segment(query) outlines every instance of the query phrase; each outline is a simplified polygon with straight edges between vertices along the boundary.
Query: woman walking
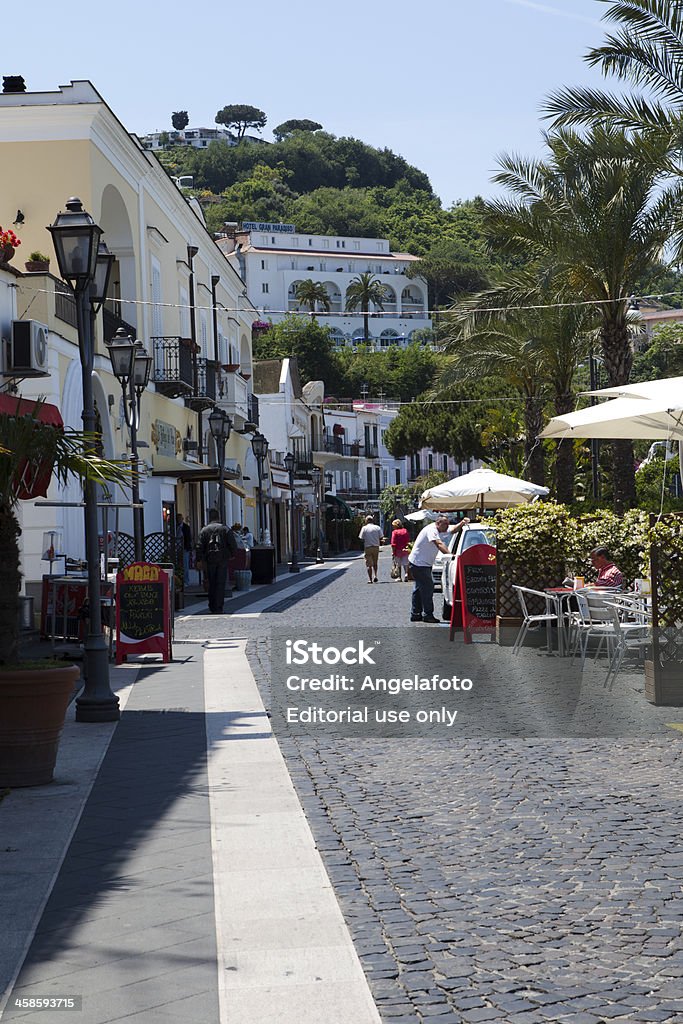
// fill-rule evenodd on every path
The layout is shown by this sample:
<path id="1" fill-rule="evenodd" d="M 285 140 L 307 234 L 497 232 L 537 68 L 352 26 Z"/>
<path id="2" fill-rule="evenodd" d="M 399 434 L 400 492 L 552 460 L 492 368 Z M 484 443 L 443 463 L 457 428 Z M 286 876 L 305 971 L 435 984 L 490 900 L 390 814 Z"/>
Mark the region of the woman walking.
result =
<path id="1" fill-rule="evenodd" d="M 392 550 L 394 569 L 392 576 L 395 580 L 400 582 L 403 578 L 408 583 L 408 547 L 410 540 L 408 531 L 403 524 L 400 519 L 395 519 L 392 523 L 392 531 L 390 543 Z"/>

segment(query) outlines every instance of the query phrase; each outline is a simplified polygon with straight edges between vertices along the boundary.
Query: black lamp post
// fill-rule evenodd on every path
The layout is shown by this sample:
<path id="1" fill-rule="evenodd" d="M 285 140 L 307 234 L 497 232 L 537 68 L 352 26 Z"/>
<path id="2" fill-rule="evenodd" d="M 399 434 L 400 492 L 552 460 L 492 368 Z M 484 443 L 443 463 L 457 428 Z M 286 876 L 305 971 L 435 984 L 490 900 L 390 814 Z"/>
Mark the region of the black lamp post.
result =
<path id="1" fill-rule="evenodd" d="M 322 548 L 320 528 L 321 523 L 320 508 L 321 503 L 320 498 L 320 488 L 322 473 L 320 467 L 314 466 L 310 473 L 314 491 L 316 515 L 316 564 L 324 563 Z"/>
<path id="2" fill-rule="evenodd" d="M 148 385 L 151 371 L 152 357 L 147 354 L 140 342 L 132 339 L 121 326 L 108 344 L 108 349 L 113 371 L 121 386 L 123 395 L 124 417 L 131 436 L 131 457 L 133 515 L 135 558 L 138 563 L 144 560 L 144 519 L 139 490 L 139 463 L 137 441 L 137 434 L 140 422 L 140 406 L 142 393 Z"/>
<path id="3" fill-rule="evenodd" d="M 598 500 L 600 496 L 599 460 L 600 448 L 600 441 L 596 438 L 592 438 L 590 443 L 591 451 L 591 471 L 593 499 Z M 594 356 L 592 346 L 589 352 L 589 368 L 590 390 L 595 391 L 598 387 L 598 357 Z M 597 399 L 593 394 L 590 398 L 590 405 L 596 405 Z"/>
<path id="4" fill-rule="evenodd" d="M 251 440 L 252 450 L 257 461 L 258 471 L 258 496 L 259 518 L 259 544 L 263 544 L 265 535 L 264 530 L 263 498 L 262 484 L 263 474 L 263 465 L 267 455 L 269 447 L 269 443 L 266 437 L 258 431 Z"/>
<path id="5" fill-rule="evenodd" d="M 208 418 L 210 430 L 215 443 L 218 468 L 218 476 L 219 486 L 218 505 L 220 522 L 225 524 L 225 497 L 224 478 L 225 448 L 231 433 L 232 422 L 229 416 L 220 408 L 215 406 Z"/>
<path id="6" fill-rule="evenodd" d="M 72 287 L 76 301 L 77 327 L 82 376 L 84 430 L 93 435 L 97 431 L 92 379 L 94 360 L 94 340 L 91 289 L 100 293 L 92 298 L 96 301 L 104 299 L 108 275 L 105 271 L 105 260 L 101 259 L 98 279 L 98 252 L 102 230 L 82 207 L 80 199 L 72 198 L 66 202 L 66 212 L 60 212 L 55 221 L 48 229 L 51 233 L 61 277 Z M 96 484 L 92 479 L 85 478 L 84 486 L 86 560 L 88 568 L 89 625 L 84 647 L 85 686 L 83 692 L 76 700 L 76 720 L 87 722 L 117 721 L 120 716 L 118 697 L 110 690 L 108 648 L 102 631 L 101 616 L 100 559 L 98 533 Z"/>
<path id="7" fill-rule="evenodd" d="M 284 458 L 284 464 L 289 476 L 290 498 L 290 523 L 291 545 L 291 562 L 289 568 L 290 573 L 299 573 L 297 546 L 295 532 L 296 527 L 295 520 L 294 495 L 294 476 L 295 456 L 289 451 Z"/>

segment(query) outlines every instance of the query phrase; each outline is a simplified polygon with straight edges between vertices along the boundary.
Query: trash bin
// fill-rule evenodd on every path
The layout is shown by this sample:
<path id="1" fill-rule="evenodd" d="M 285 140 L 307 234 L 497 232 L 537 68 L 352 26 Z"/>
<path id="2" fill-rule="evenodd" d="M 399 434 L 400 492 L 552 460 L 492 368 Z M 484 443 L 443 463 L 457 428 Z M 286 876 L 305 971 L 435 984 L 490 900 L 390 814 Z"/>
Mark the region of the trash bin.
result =
<path id="1" fill-rule="evenodd" d="M 271 584 L 275 580 L 276 570 L 276 558 L 275 547 L 271 545 L 260 545 L 252 548 L 251 553 L 251 563 L 252 581 L 256 584 Z"/>
<path id="2" fill-rule="evenodd" d="M 248 591 L 250 587 L 252 579 L 252 573 L 248 570 L 237 570 L 234 574 L 235 589 L 239 591 Z"/>
<path id="3" fill-rule="evenodd" d="M 23 595 L 19 597 L 19 630 L 24 631 L 33 630 L 35 625 L 34 620 L 34 597 Z"/>

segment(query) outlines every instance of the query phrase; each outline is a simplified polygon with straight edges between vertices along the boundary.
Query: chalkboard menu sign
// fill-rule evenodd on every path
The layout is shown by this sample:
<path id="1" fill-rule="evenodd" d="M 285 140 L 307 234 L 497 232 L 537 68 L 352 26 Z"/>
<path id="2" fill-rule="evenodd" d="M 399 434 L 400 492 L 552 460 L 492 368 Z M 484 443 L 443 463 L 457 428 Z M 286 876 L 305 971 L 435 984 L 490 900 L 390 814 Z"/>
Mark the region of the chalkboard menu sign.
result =
<path id="1" fill-rule="evenodd" d="M 490 641 L 495 633 L 496 613 L 496 591 L 497 581 L 496 548 L 485 544 L 478 544 L 468 549 L 459 556 L 458 577 L 458 588 L 462 604 L 462 622 L 465 643 Z"/>
<path id="2" fill-rule="evenodd" d="M 117 574 L 117 633 L 116 656 L 117 663 L 124 661 L 129 654 L 161 653 L 164 661 L 171 661 L 171 629 L 168 573 L 160 566 L 152 563 L 135 563 Z"/>

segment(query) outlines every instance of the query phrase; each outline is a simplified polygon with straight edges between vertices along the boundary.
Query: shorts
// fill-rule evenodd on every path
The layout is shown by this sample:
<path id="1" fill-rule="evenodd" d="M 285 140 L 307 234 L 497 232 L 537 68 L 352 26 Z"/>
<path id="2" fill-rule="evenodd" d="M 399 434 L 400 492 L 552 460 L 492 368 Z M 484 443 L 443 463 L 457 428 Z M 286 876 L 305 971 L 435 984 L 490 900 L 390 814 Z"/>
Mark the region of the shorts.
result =
<path id="1" fill-rule="evenodd" d="M 371 546 L 365 548 L 364 553 L 366 566 L 377 571 L 379 554 L 379 546 Z"/>

